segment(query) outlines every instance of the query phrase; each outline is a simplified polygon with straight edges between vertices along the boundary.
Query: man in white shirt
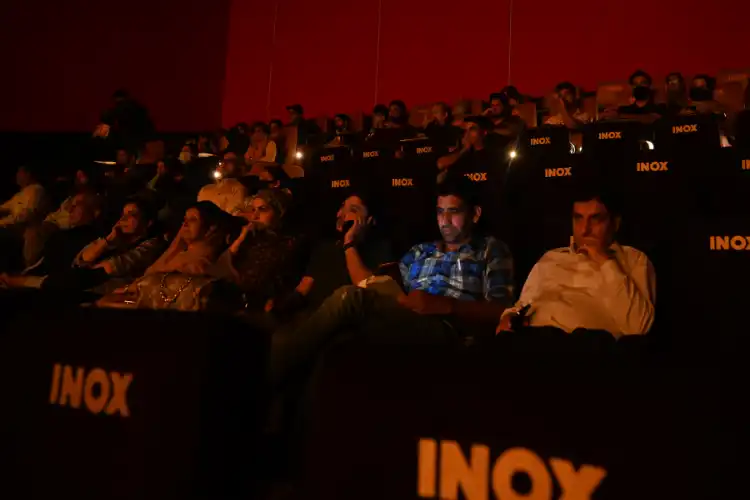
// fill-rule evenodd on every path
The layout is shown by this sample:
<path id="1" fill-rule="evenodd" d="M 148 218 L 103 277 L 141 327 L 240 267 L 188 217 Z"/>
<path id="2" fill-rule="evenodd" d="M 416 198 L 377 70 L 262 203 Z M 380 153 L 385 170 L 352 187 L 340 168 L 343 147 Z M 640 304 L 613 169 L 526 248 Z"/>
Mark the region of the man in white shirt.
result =
<path id="1" fill-rule="evenodd" d="M 557 249 L 547 252 L 532 269 L 516 306 L 503 312 L 497 332 L 510 330 L 512 317 L 520 315 L 524 318 L 517 318 L 524 324 L 534 327 L 551 326 L 569 333 L 579 328 L 608 331 L 614 336 L 646 334 L 653 323 L 656 279 L 653 266 L 645 254 L 634 248 L 617 244 L 614 239 L 621 220 L 615 203 L 604 193 L 597 191 L 580 192 L 574 203 L 572 216 L 574 240 L 570 247 Z"/>
<path id="2" fill-rule="evenodd" d="M 198 195 L 197 201 L 210 201 L 226 212 L 234 215 L 240 211 L 244 205 L 244 201 L 247 195 L 247 188 L 236 178 L 242 176 L 241 158 L 233 152 L 226 152 L 222 160 L 217 167 L 217 180 L 215 184 L 210 184 L 202 188 Z"/>
<path id="3" fill-rule="evenodd" d="M 33 172 L 29 167 L 23 166 L 18 169 L 16 176 L 17 185 L 22 189 L 11 198 L 0 206 L 0 228 L 20 228 L 38 218 L 41 218 L 46 207 L 45 200 L 45 190 L 38 182 L 36 177 Z"/>

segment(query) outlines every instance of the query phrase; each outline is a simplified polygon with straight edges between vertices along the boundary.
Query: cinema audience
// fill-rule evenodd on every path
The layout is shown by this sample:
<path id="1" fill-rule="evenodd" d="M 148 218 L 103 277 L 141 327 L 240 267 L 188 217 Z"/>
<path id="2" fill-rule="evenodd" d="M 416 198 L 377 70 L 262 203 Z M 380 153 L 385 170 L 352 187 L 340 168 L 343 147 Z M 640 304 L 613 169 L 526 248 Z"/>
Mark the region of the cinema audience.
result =
<path id="1" fill-rule="evenodd" d="M 234 284 L 244 297 L 243 302 L 247 309 L 263 310 L 272 299 L 286 295 L 293 291 L 299 278 L 299 253 L 301 237 L 290 235 L 285 229 L 285 217 L 290 207 L 290 196 L 281 191 L 273 189 L 263 189 L 253 197 L 246 215 L 248 222 L 243 228 L 240 235 L 222 255 L 209 271 L 211 275 Z"/>
<path id="2" fill-rule="evenodd" d="M 723 115 L 723 109 L 719 102 L 714 99 L 714 92 L 716 84 L 715 78 L 705 74 L 699 74 L 694 77 L 691 82 L 691 86 L 689 91 L 690 103 L 690 107 L 695 113 L 703 115 Z"/>
<path id="3" fill-rule="evenodd" d="M 545 125 L 564 126 L 570 129 L 579 129 L 585 124 L 591 122 L 591 118 L 586 112 L 581 109 L 581 104 L 578 98 L 578 92 L 576 87 L 570 82 L 562 82 L 557 85 L 555 89 L 555 96 L 553 109 L 556 113 L 548 117 L 545 121 Z"/>
<path id="4" fill-rule="evenodd" d="M 76 172 L 74 177 L 70 195 L 66 197 L 57 210 L 47 215 L 43 221 L 27 225 L 24 235 L 24 246 L 23 253 L 25 262 L 27 266 L 31 265 L 39 259 L 46 240 L 51 234 L 57 231 L 70 229 L 70 215 L 73 202 L 77 194 L 84 190 L 89 189 L 97 193 L 101 192 L 102 184 L 97 167 L 81 167 Z"/>
<path id="5" fill-rule="evenodd" d="M 293 126 L 297 128 L 297 145 L 308 145 L 316 136 L 320 134 L 320 129 L 314 120 L 305 119 L 303 107 L 299 104 L 294 104 L 286 107 L 289 118 L 289 125 Z"/>
<path id="6" fill-rule="evenodd" d="M 156 212 L 149 202 L 143 199 L 134 198 L 128 201 L 123 208 L 121 217 L 106 236 L 98 239 L 86 246 L 75 258 L 74 265 L 80 268 L 102 269 L 110 277 L 133 279 L 143 274 L 148 267 L 154 262 L 164 249 L 164 237 L 153 230 L 156 223 Z"/>
<path id="7" fill-rule="evenodd" d="M 446 148 L 455 147 L 460 139 L 461 133 L 461 129 L 453 126 L 453 119 L 451 107 L 446 102 L 438 102 L 432 105 L 430 112 L 425 117 L 425 124 L 423 127 L 422 132 L 435 143 Z"/>
<path id="8" fill-rule="evenodd" d="M 22 267 L 24 233 L 29 227 L 33 227 L 41 222 L 46 214 L 48 202 L 44 187 L 40 184 L 34 167 L 22 166 L 16 171 L 16 182 L 20 189 L 16 194 L 0 206 L 0 271 L 7 271 Z"/>
<path id="9" fill-rule="evenodd" d="M 244 156 L 247 164 L 250 165 L 256 162 L 275 162 L 277 155 L 277 145 L 270 137 L 270 129 L 264 122 L 257 122 L 252 125 L 249 147 Z"/>
<path id="10" fill-rule="evenodd" d="M 411 249 L 402 259 L 395 277 L 373 276 L 375 270 L 364 266 L 356 265 L 352 273 L 352 285 L 339 288 L 296 331 L 276 332 L 272 339 L 271 366 L 273 383 L 281 387 L 293 373 L 312 363 L 326 346 L 341 335 L 364 332 L 375 337 L 387 338 L 395 330 L 403 342 L 416 341 L 434 343 L 453 343 L 477 325 L 493 324 L 505 309 L 511 305 L 513 296 L 512 274 L 513 262 L 507 246 L 496 239 L 478 234 L 475 227 L 482 213 L 466 181 L 442 187 L 437 196 L 437 223 L 442 236 L 440 241 L 421 244 Z M 356 223 L 344 239 L 344 249 L 351 264 L 359 264 L 359 255 L 355 247 L 358 232 L 366 226 Z"/>
<path id="11" fill-rule="evenodd" d="M 65 271 L 70 268 L 77 254 L 89 243 L 97 238 L 101 231 L 102 200 L 97 194 L 90 190 L 85 190 L 74 197 L 70 209 L 69 222 L 71 227 L 67 230 L 55 232 L 46 239 L 38 261 L 24 269 L 19 276 L 5 276 L 4 281 L 7 286 L 29 286 L 25 278 L 31 276 L 40 277 Z M 7 247 L 3 247 L 3 253 L 7 251 Z"/>
<path id="12" fill-rule="evenodd" d="M 127 91 L 121 89 L 113 93 L 112 100 L 112 106 L 102 113 L 100 123 L 96 128 L 95 137 L 107 138 L 115 144 L 120 144 L 134 151 L 138 151 L 141 147 L 154 134 L 154 126 L 147 108 L 131 97 Z"/>
<path id="13" fill-rule="evenodd" d="M 572 208 L 572 225 L 574 240 L 570 247 L 561 248 L 547 252 L 534 267 L 528 277 L 515 307 L 505 312 L 497 329 L 498 332 L 511 330 L 514 315 L 521 315 L 519 320 L 532 327 L 554 327 L 570 333 L 579 328 L 606 331 L 617 337 L 625 335 L 638 335 L 647 333 L 653 323 L 656 279 L 654 268 L 646 255 L 637 249 L 617 244 L 616 237 L 621 221 L 618 201 L 604 190 L 588 187 L 577 193 Z"/>
<path id="14" fill-rule="evenodd" d="M 322 239 L 314 246 L 306 271 L 293 293 L 274 304 L 273 308 L 276 313 L 282 314 L 307 307 L 313 310 L 337 289 L 343 286 L 356 284 L 369 277 L 381 265 L 391 260 L 391 249 L 389 241 L 381 236 L 377 230 L 378 216 L 375 202 L 365 190 L 355 187 L 354 191 L 344 200 L 337 214 L 335 227 L 337 235 L 336 239 Z"/>
<path id="15" fill-rule="evenodd" d="M 503 93 L 495 93 L 490 96 L 490 103 L 488 108 L 483 112 L 483 116 L 488 117 L 493 123 L 492 133 L 511 139 L 516 139 L 525 128 L 525 123 L 520 117 L 513 114 L 513 107 L 509 104 L 508 95 Z"/>
<path id="16" fill-rule="evenodd" d="M 674 72 L 667 75 L 665 80 L 666 102 L 666 115 L 672 117 L 680 115 L 688 106 L 687 92 L 684 78 L 680 72 Z"/>
<path id="17" fill-rule="evenodd" d="M 448 177 L 455 179 L 462 177 L 465 173 L 473 172 L 483 169 L 487 171 L 493 160 L 493 152 L 488 148 L 486 143 L 487 137 L 494 125 L 488 117 L 468 117 L 464 119 L 465 130 L 460 149 L 442 157 L 437 160 L 438 178 L 440 183 Z"/>
<path id="18" fill-rule="evenodd" d="M 286 160 L 286 139 L 284 135 L 283 124 L 280 120 L 271 120 L 269 123 L 269 139 L 275 143 L 277 147 L 276 162 L 282 164 L 284 164 Z"/>
<path id="19" fill-rule="evenodd" d="M 231 151 L 229 151 L 223 154 L 223 160 L 218 164 L 216 172 L 217 179 L 215 183 L 207 185 L 200 190 L 197 198 L 199 202 L 207 201 L 211 202 L 226 212 L 232 214 L 236 213 L 240 210 L 247 195 L 247 188 L 237 179 L 243 175 L 244 163 L 241 156 Z"/>
<path id="20" fill-rule="evenodd" d="M 633 101 L 630 105 L 618 107 L 617 115 L 621 118 L 637 119 L 641 121 L 648 122 L 654 121 L 664 115 L 665 111 L 664 107 L 656 104 L 654 101 L 651 76 L 642 70 L 638 70 L 629 77 L 629 83 L 632 89 L 632 97 Z"/>

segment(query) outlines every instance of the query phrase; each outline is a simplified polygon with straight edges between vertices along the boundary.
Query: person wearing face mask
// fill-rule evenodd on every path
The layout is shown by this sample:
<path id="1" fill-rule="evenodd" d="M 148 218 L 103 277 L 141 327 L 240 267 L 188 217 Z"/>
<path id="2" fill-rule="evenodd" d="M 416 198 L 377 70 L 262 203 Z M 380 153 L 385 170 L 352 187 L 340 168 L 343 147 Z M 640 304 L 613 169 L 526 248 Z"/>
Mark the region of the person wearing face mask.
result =
<path id="1" fill-rule="evenodd" d="M 632 90 L 632 104 L 618 107 L 618 117 L 628 119 L 634 119 L 642 121 L 653 121 L 659 118 L 665 114 L 665 108 L 656 104 L 653 99 L 652 82 L 652 77 L 640 69 L 630 76 L 629 80 Z"/>
<path id="2" fill-rule="evenodd" d="M 545 125 L 561 126 L 565 126 L 570 129 L 577 129 L 590 122 L 591 118 L 586 112 L 581 109 L 579 100 L 577 98 L 577 89 L 571 82 L 562 82 L 556 86 L 555 90 L 556 94 L 553 109 L 557 109 L 557 113 L 548 117 L 545 121 Z"/>
<path id="3" fill-rule="evenodd" d="M 690 101 L 689 109 L 693 110 L 695 113 L 705 115 L 723 115 L 723 110 L 720 104 L 714 98 L 714 92 L 716 83 L 714 78 L 705 74 L 698 74 L 692 80 L 689 93 Z"/>

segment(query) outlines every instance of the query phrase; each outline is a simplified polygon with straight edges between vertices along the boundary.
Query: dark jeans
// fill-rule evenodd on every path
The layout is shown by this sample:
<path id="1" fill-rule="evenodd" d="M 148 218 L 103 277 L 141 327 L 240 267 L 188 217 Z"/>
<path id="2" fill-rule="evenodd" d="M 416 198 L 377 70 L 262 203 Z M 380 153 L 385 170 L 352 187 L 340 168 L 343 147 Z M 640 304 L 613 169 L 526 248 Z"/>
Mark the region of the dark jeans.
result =
<path id="1" fill-rule="evenodd" d="M 354 286 L 346 286 L 337 290 L 297 329 L 276 331 L 272 337 L 270 363 L 272 387 L 279 388 L 297 375 L 303 376 L 313 368 L 318 357 L 329 344 L 346 335 L 363 335 L 374 342 L 435 344 L 458 343 L 458 336 L 449 324 L 436 317 L 420 315 L 399 305 L 394 298 Z"/>

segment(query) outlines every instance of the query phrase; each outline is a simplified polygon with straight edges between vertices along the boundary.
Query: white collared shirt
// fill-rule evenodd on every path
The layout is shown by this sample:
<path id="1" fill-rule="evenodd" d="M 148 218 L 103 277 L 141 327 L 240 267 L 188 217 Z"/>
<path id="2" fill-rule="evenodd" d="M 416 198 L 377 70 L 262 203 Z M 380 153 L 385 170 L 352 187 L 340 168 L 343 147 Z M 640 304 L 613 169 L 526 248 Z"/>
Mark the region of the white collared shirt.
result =
<path id="1" fill-rule="evenodd" d="M 569 333 L 578 328 L 608 331 L 616 337 L 647 333 L 653 323 L 656 279 L 654 268 L 646 255 L 635 248 L 614 244 L 611 248 L 615 256 L 600 266 L 583 254 L 577 253 L 571 248 L 561 248 L 547 252 L 535 265 L 526 282 L 515 310 L 527 304 L 531 305 L 528 314 L 531 326 L 550 326 L 559 328 Z"/>
<path id="2" fill-rule="evenodd" d="M 210 201 L 226 212 L 232 214 L 236 214 L 242 209 L 247 192 L 245 187 L 239 180 L 232 178 L 226 178 L 220 180 L 214 184 L 210 184 L 203 187 L 198 194 L 197 201 Z"/>
<path id="3" fill-rule="evenodd" d="M 6 216 L 0 217 L 0 227 L 12 226 L 26 223 L 38 215 L 43 215 L 42 213 L 45 209 L 45 189 L 39 184 L 32 184 L 23 188 L 11 198 L 0 206 L 2 210 L 9 212 Z"/>

